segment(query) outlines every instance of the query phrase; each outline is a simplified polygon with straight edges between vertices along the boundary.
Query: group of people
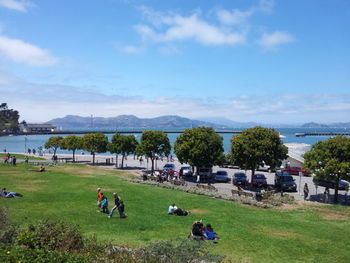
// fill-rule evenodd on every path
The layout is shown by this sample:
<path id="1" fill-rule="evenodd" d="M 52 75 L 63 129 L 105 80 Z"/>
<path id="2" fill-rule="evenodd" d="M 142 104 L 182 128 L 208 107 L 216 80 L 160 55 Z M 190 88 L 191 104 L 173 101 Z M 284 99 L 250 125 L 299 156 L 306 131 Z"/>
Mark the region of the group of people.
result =
<path id="1" fill-rule="evenodd" d="M 9 191 L 8 192 L 6 188 L 2 188 L 0 191 L 0 197 L 9 198 L 20 197 L 24 196 L 22 194 L 14 192 Z"/>
<path id="2" fill-rule="evenodd" d="M 122 200 L 118 194 L 117 192 L 113 193 L 114 205 L 110 212 L 107 205 L 109 205 L 107 197 L 104 195 L 101 188 L 97 188 L 97 206 L 99 210 L 98 211 L 103 213 L 108 214 L 108 218 L 112 218 L 113 215 L 116 209 L 118 209 L 120 219 L 121 218 L 126 218 L 126 214 L 124 213 L 125 207 L 123 200 Z"/>
<path id="3" fill-rule="evenodd" d="M 16 156 L 13 155 L 12 157 L 10 153 L 8 153 L 2 158 L 4 159 L 4 163 L 11 164 L 15 166 L 17 161 L 17 160 Z"/>
<path id="4" fill-rule="evenodd" d="M 198 221 L 195 221 L 192 226 L 191 237 L 196 238 L 198 238 L 204 240 L 212 240 L 219 239 L 216 235 L 216 233 L 212 227 L 211 224 L 206 224 L 206 226 L 203 225 L 202 220 Z"/>

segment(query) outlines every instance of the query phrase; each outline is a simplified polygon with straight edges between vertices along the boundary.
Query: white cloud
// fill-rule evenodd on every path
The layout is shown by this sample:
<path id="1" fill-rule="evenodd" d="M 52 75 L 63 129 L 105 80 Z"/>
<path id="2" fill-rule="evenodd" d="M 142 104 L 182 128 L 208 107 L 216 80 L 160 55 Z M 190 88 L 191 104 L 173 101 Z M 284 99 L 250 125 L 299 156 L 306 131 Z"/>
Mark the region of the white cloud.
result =
<path id="1" fill-rule="evenodd" d="M 231 25 L 236 25 L 244 23 L 254 12 L 251 10 L 246 11 L 242 11 L 238 9 L 235 9 L 231 11 L 225 9 L 221 9 L 217 11 L 217 15 L 220 22 L 224 24 Z"/>
<path id="2" fill-rule="evenodd" d="M 230 32 L 226 32 L 218 27 L 207 22 L 199 18 L 197 14 L 195 14 L 188 16 L 176 15 L 174 18 L 164 17 L 163 21 L 166 21 L 166 29 L 162 32 L 156 32 L 156 30 L 146 25 L 139 25 L 135 26 L 135 30 L 139 33 L 144 41 L 160 42 L 162 43 L 178 41 L 193 40 L 201 44 L 208 45 L 233 45 L 240 44 L 245 42 L 245 37 L 243 33 Z"/>
<path id="3" fill-rule="evenodd" d="M 37 67 L 45 66 L 49 66 L 53 65 L 57 63 L 58 59 L 52 55 L 51 55 L 49 51 L 36 46 L 18 39 L 9 38 L 0 34 L 0 54 L 1 54 L 11 60 L 17 62 L 24 63 L 31 66 L 39 66 Z"/>
<path id="4" fill-rule="evenodd" d="M 33 7 L 34 5 L 32 2 L 28 1 L 9 0 L 0 0 L 0 7 L 4 7 L 10 9 L 22 12 L 26 12 L 29 7 Z"/>
<path id="5" fill-rule="evenodd" d="M 14 76 L 0 71 L 0 93 L 3 101 L 8 103 L 11 108 L 19 109 L 22 119 L 29 121 L 46 121 L 53 118 L 73 114 L 84 116 L 90 115 L 108 117 L 116 116 L 122 114 L 131 114 L 141 117 L 154 117 L 164 115 L 177 115 L 197 119 L 213 117 L 223 117 L 242 122 L 253 121 L 264 123 L 278 122 L 285 123 L 300 123 L 309 121 L 328 122 L 347 121 L 350 114 L 350 94 L 312 94 L 308 95 L 300 94 L 269 94 L 262 96 L 256 96 L 219 97 L 206 99 L 177 97 L 160 97 L 146 98 L 139 96 L 106 95 L 86 88 L 68 85 L 53 85 L 33 83 L 29 83 Z"/>
<path id="6" fill-rule="evenodd" d="M 131 45 L 127 45 L 121 48 L 121 50 L 122 52 L 132 54 L 139 54 L 143 53 L 145 49 L 143 48 L 145 47 L 140 47 Z"/>
<path id="7" fill-rule="evenodd" d="M 258 42 L 259 45 L 263 47 L 264 50 L 271 50 L 275 49 L 282 44 L 293 42 L 294 40 L 293 36 L 285 32 L 277 31 L 270 33 L 264 33 Z"/>

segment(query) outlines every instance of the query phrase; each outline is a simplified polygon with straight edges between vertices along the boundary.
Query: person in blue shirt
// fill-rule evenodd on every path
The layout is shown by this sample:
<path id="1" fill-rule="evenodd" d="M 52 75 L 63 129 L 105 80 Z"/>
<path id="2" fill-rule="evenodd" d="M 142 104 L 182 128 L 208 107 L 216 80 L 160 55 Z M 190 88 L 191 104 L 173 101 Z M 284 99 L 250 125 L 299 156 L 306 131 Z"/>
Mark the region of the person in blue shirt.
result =
<path id="1" fill-rule="evenodd" d="M 105 213 L 109 214 L 108 205 L 108 201 L 106 196 L 103 196 L 102 199 L 101 206 L 102 208 L 102 212 Z"/>
<path id="2" fill-rule="evenodd" d="M 169 215 L 174 213 L 174 212 L 177 208 L 175 204 L 176 203 L 174 203 L 170 205 L 168 209 L 168 213 Z"/>
<path id="3" fill-rule="evenodd" d="M 213 229 L 211 225 L 212 224 L 207 224 L 205 228 L 204 235 L 205 239 L 212 240 L 216 239 L 216 237 L 217 239 L 216 234 Z"/>

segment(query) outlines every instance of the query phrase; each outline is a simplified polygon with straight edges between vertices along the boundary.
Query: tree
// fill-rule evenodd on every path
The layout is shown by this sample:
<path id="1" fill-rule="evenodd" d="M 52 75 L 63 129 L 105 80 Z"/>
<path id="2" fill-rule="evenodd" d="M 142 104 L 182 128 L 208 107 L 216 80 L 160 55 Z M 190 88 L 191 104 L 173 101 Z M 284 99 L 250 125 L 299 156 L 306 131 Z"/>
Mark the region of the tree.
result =
<path id="1" fill-rule="evenodd" d="M 8 108 L 7 103 L 1 103 L 0 106 L 0 133 L 4 131 L 7 132 L 15 133 L 18 132 L 19 128 L 18 123 L 19 115 L 18 111 L 11 109 Z"/>
<path id="2" fill-rule="evenodd" d="M 163 155 L 167 156 L 170 154 L 171 146 L 167 134 L 161 131 L 148 130 L 143 132 L 141 138 L 140 144 L 138 145 L 137 150 L 138 154 L 143 155 L 151 159 L 152 165 L 151 171 L 154 172 L 154 161 L 158 154 L 159 155 Z"/>
<path id="3" fill-rule="evenodd" d="M 45 144 L 45 148 L 50 149 L 48 148 L 53 148 L 54 152 L 54 157 L 56 156 L 56 152 L 59 147 L 61 146 L 61 142 L 63 138 L 60 136 L 52 136 L 54 137 L 50 137 L 49 139 Z"/>
<path id="4" fill-rule="evenodd" d="M 282 161 L 287 158 L 288 148 L 283 145 L 278 132 L 273 129 L 265 128 L 257 126 L 243 131 L 242 133 L 231 138 L 231 162 L 235 165 L 237 165 L 244 169 L 251 170 L 253 179 L 255 171 L 260 165 L 268 165 L 271 167 L 276 167 L 281 165 Z"/>
<path id="5" fill-rule="evenodd" d="M 335 181 L 335 189 L 334 202 L 337 203 L 338 201 L 338 193 L 339 181 L 343 179 L 348 180 L 350 179 L 350 138 L 342 136 L 337 136 L 324 141 L 320 141 L 313 145 L 310 151 L 306 152 L 304 156 L 305 160 L 304 164 L 304 168 L 309 170 L 316 175 L 316 178 L 322 178 Z"/>
<path id="6" fill-rule="evenodd" d="M 111 143 L 109 143 L 107 148 L 111 153 L 115 153 L 116 155 L 116 169 L 117 167 L 118 154 L 122 154 L 122 163 L 121 167 L 123 168 L 124 162 L 125 157 L 131 153 L 135 153 L 138 143 L 136 139 L 135 140 L 135 136 L 131 135 L 126 136 L 116 133 L 112 138 L 112 139 Z"/>
<path id="7" fill-rule="evenodd" d="M 95 165 L 95 154 L 98 153 L 103 153 L 107 151 L 108 138 L 102 133 L 88 133 L 90 134 L 85 134 L 83 137 L 83 149 L 90 152 L 93 156 L 93 165 Z"/>
<path id="8" fill-rule="evenodd" d="M 71 150 L 73 153 L 73 162 L 75 162 L 75 154 L 76 150 L 84 148 L 83 147 L 83 138 L 78 136 L 73 135 L 69 135 L 61 140 L 60 148 L 62 149 Z"/>
<path id="9" fill-rule="evenodd" d="M 220 164 L 224 158 L 223 142 L 223 138 L 215 132 L 212 128 L 206 127 L 199 127 L 185 130 L 184 133 L 177 137 L 174 146 L 174 151 L 177 157 L 181 163 L 187 163 L 191 165 L 196 167 L 197 175 L 198 173 L 199 167 L 211 167 L 214 165 Z"/>

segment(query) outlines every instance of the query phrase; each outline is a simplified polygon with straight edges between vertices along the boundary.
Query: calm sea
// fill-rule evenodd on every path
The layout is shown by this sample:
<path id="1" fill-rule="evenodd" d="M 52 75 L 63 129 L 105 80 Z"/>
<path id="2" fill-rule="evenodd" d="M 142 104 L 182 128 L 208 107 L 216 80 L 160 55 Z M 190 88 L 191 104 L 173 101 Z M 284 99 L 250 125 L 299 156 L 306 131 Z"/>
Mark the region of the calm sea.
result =
<path id="1" fill-rule="evenodd" d="M 9 152 L 24 152 L 27 148 L 34 149 L 38 150 L 38 147 L 43 147 L 45 143 L 51 135 L 29 135 L 27 136 L 10 136 L 0 137 L 0 151 L 4 151 L 5 148 Z M 328 128 L 282 128 L 280 129 L 276 129 L 285 138 L 282 138 L 283 142 L 288 143 L 305 143 L 311 145 L 321 140 L 326 140 L 331 136 L 318 136 L 296 137 L 295 134 L 297 133 L 310 132 L 350 132 L 350 129 Z M 230 140 L 233 135 L 231 134 L 220 134 L 223 138 L 225 152 L 229 152 L 230 148 Z M 175 133 L 171 134 L 168 134 L 171 144 L 173 145 L 177 137 L 180 133 Z M 70 153 L 67 151 L 63 150 L 59 149 L 57 153 Z M 114 134 L 108 134 L 109 141 Z M 135 135 L 138 140 L 141 136 L 139 135 Z M 78 151 L 79 154 L 83 151 Z M 234 130 L 240 130 L 239 128 Z"/>

